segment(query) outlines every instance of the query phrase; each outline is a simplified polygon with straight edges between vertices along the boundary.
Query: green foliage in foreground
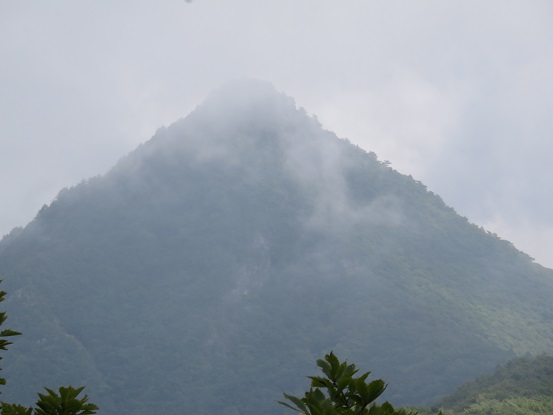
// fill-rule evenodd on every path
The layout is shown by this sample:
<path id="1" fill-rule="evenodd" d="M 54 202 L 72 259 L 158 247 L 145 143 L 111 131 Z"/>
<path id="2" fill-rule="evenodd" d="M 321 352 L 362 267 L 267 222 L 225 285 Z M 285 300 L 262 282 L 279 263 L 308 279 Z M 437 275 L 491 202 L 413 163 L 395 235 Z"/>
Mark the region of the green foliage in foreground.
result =
<path id="1" fill-rule="evenodd" d="M 99 408 L 95 404 L 89 403 L 87 395 L 79 399 L 78 396 L 85 387 L 81 387 L 76 389 L 71 386 L 59 388 L 59 394 L 51 389 L 45 388 L 47 394 L 38 393 L 39 398 L 36 404 L 37 408 L 28 408 L 20 404 L 11 404 L 4 402 L 0 402 L 1 411 L 1 415 L 94 415 Z M 0 350 L 7 350 L 7 347 L 12 343 L 4 338 L 22 334 L 9 329 L 5 329 L 0 332 Z M 6 312 L 0 312 L 0 326 L 4 323 L 7 318 Z M 6 293 L 0 290 L 0 302 L 4 302 Z M 6 384 L 6 378 L 0 378 L 0 384 Z"/>
<path id="2" fill-rule="evenodd" d="M 13 343 L 5 338 L 14 336 L 22 334 L 20 333 L 9 329 L 5 329 L 0 332 L 0 350 L 7 350 L 7 347 Z M 6 312 L 0 312 L 0 327 L 4 323 L 7 318 Z M 0 291 L 0 302 L 3 302 L 5 299 L 6 291 Z M 0 376 L 0 385 L 6 385 L 6 379 Z M 2 360 L 2 356 L 0 356 L 0 360 Z"/>
<path id="3" fill-rule="evenodd" d="M 443 415 L 538 415 L 553 414 L 553 356 L 542 355 L 532 358 L 526 357 L 514 359 L 504 366 L 498 367 L 493 375 L 481 377 L 465 384 L 454 394 L 443 399 L 431 409 L 420 410 L 421 415 L 428 415 L 435 414 L 439 408 L 443 411 Z"/>
<path id="4" fill-rule="evenodd" d="M 14 404 L 2 403 L 1 415 L 94 415 L 99 408 L 95 404 L 89 403 L 87 395 L 79 399 L 78 396 L 85 387 L 81 387 L 76 389 L 71 386 L 59 388 L 59 394 L 49 388 L 45 388 L 47 394 L 38 393 L 39 399 L 36 403 L 37 408 L 28 408 L 19 404 Z"/>
<path id="5" fill-rule="evenodd" d="M 347 361 L 341 362 L 332 352 L 316 362 L 325 376 L 308 376 L 311 381 L 311 386 L 302 399 L 285 393 L 285 397 L 290 403 L 278 401 L 283 405 L 302 414 L 309 415 L 406 415 L 407 413 L 403 410 L 396 411 L 390 403 L 386 402 L 380 405 L 374 402 L 386 390 L 386 385 L 383 380 L 379 379 L 367 383 L 367 379 L 371 372 L 367 372 L 357 377 L 353 376 L 358 372 L 354 364 L 348 364 Z"/>

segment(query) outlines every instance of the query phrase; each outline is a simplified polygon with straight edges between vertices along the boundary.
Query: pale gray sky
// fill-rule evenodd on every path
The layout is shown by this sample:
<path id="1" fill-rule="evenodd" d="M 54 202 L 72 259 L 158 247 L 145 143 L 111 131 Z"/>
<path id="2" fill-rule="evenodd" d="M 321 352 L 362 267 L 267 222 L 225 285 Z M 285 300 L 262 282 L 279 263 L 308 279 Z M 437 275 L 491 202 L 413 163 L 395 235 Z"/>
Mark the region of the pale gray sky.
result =
<path id="1" fill-rule="evenodd" d="M 270 81 L 310 113 L 316 114 L 324 127 L 391 162 L 392 167 L 425 183 L 461 214 L 511 242 L 543 264 L 553 268 L 553 161 L 553 1 L 459 0 L 440 1 L 358 0 L 169 0 L 162 2 L 123 0 L 117 2 L 57 0 L 50 2 L 0 0 L 0 224 L 0 236 L 30 221 L 43 204 L 49 204 L 61 188 L 76 184 L 82 179 L 106 172 L 118 159 L 152 136 L 157 128 L 187 114 L 213 89 L 231 79 L 246 76 Z"/>

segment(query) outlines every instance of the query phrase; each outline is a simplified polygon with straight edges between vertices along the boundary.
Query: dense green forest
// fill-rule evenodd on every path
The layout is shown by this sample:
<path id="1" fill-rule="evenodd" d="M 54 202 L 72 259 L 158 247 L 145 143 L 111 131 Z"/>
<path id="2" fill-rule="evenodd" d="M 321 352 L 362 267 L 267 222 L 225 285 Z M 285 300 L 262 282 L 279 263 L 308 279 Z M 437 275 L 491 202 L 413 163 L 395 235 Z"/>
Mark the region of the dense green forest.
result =
<path id="1" fill-rule="evenodd" d="M 455 393 L 444 398 L 428 409 L 419 409 L 420 415 L 431 415 L 436 414 L 441 410 L 444 415 L 546 415 L 553 414 L 553 355 L 541 355 L 536 357 L 523 357 L 514 359 L 506 364 L 498 367 L 494 374 L 479 377 L 462 385 Z"/>
<path id="2" fill-rule="evenodd" d="M 395 405 L 430 405 L 462 384 L 517 356 L 553 352 L 553 271 L 539 266 L 507 241 L 468 222 L 418 181 L 395 171 L 372 154 L 336 137 L 269 84 L 253 82 L 228 85 L 215 92 L 191 114 L 166 128 L 160 128 L 154 137 L 123 158 L 107 173 L 63 190 L 53 202 L 43 207 L 32 222 L 11 232 L 0 243 L 0 274 L 4 279 L 12 328 L 23 333 L 4 361 L 5 377 L 12 380 L 4 387 L 3 398 L 30 406 L 43 386 L 83 385 L 105 413 L 132 414 L 193 412 L 198 415 L 220 413 L 232 415 L 281 414 L 284 408 L 272 405 L 284 390 L 294 394 L 302 388 L 301 377 L 313 371 L 313 363 L 330 350 L 388 380 L 387 399 Z"/>

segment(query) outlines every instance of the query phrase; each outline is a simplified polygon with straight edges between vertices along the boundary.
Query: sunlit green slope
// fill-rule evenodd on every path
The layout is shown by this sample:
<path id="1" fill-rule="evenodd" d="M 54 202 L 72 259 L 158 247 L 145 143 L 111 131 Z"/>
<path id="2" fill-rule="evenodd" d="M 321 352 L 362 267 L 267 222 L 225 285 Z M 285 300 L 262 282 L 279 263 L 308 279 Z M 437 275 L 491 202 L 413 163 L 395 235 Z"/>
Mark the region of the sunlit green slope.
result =
<path id="1" fill-rule="evenodd" d="M 553 355 L 540 355 L 533 358 L 525 357 L 513 359 L 503 366 L 498 367 L 493 375 L 482 376 L 461 386 L 455 393 L 444 398 L 430 409 L 420 409 L 420 415 L 438 414 L 441 409 L 443 415 L 549 415 L 553 413 Z"/>

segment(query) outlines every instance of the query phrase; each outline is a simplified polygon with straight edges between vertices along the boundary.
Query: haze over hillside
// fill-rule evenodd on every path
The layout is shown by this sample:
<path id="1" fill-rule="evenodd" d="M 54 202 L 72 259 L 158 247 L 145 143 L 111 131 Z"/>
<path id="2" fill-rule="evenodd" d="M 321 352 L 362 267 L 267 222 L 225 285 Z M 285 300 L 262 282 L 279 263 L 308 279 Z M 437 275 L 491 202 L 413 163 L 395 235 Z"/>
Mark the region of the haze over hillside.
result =
<path id="1" fill-rule="evenodd" d="M 249 414 L 282 412 L 274 403 L 283 390 L 293 392 L 304 384 L 304 376 L 313 372 L 313 362 L 331 349 L 391 383 L 384 397 L 396 404 L 427 404 L 471 378 L 517 355 L 553 351 L 553 272 L 536 264 L 506 241 L 471 224 L 413 178 L 399 174 L 376 157 L 325 130 L 290 99 L 263 81 L 236 81 L 217 90 L 192 113 L 167 128 L 160 128 L 152 139 L 121 159 L 108 174 L 90 179 L 63 191 L 24 228 L 15 230 L 0 242 L 0 273 L 10 297 L 7 303 L 10 327 L 24 332 L 5 360 L 5 377 L 10 380 L 2 399 L 31 401 L 41 386 L 63 384 L 88 385 L 87 392 L 107 413 L 136 414 L 187 412 Z"/>
<path id="2" fill-rule="evenodd" d="M 0 55 L 7 64 L 0 66 L 0 79 L 4 80 L 0 105 L 0 188 L 3 196 L 0 218 L 0 237 L 31 220 L 43 204 L 52 202 L 61 188 L 71 186 L 88 177 L 107 172 L 119 158 L 153 135 L 157 128 L 191 112 L 214 86 L 243 75 L 270 80 L 317 116 L 325 128 L 390 162 L 393 168 L 421 181 L 464 217 L 510 241 L 541 264 L 553 269 L 553 186 L 550 156 L 553 152 L 553 123 L 549 109 L 553 107 L 553 24 L 553 4 L 548 0 L 509 2 L 488 0 L 481 8 L 462 0 L 429 3 L 352 0 L 347 6 L 334 0 L 299 1 L 295 0 L 209 0 L 156 2 L 144 0 L 120 0 L 116 8 L 109 2 L 75 2 L 66 0 L 62 7 L 51 7 L 50 2 L 2 2 L 0 17 Z"/>

